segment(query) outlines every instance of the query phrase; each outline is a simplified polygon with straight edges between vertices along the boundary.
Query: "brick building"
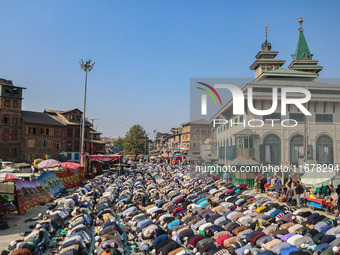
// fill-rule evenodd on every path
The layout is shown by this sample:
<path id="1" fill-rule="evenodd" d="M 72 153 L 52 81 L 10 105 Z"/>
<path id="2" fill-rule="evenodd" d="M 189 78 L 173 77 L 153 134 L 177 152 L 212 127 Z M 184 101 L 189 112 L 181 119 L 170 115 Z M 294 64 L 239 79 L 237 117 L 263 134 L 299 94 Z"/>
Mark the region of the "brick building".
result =
<path id="1" fill-rule="evenodd" d="M 24 161 L 31 162 L 38 158 L 47 159 L 51 158 L 63 161 L 80 161 L 81 143 L 81 126 L 83 113 L 78 109 L 73 109 L 64 111 L 50 110 L 45 110 L 44 112 L 22 111 L 23 87 L 14 86 L 11 80 L 0 79 L 0 159 L 4 161 Z M 85 154 L 91 154 L 91 148 L 90 144 L 92 140 L 94 148 L 92 152 L 96 153 L 105 153 L 105 142 L 100 139 L 101 132 L 93 131 L 93 139 L 90 138 L 90 133 L 92 129 L 90 121 L 85 120 Z"/>
<path id="2" fill-rule="evenodd" d="M 63 150 L 62 156 L 59 157 L 59 160 L 76 161 L 80 161 L 81 143 L 81 135 L 82 113 L 79 109 L 75 108 L 70 110 L 63 111 L 53 110 L 45 110 L 44 112 L 57 121 L 61 123 L 64 127 L 64 131 L 63 142 L 62 146 Z M 91 123 L 86 120 L 85 123 L 85 154 L 90 154 L 90 137 Z"/>
<path id="3" fill-rule="evenodd" d="M 21 111 L 22 123 L 22 144 L 21 148 L 22 154 L 22 159 L 28 162 L 31 162 L 38 158 L 45 159 L 59 159 L 59 152 L 64 151 L 63 144 L 63 140 L 64 128 L 63 124 L 51 117 L 46 113 L 29 111 Z"/>
<path id="4" fill-rule="evenodd" d="M 201 146 L 206 140 L 207 139 L 211 138 L 212 132 L 211 133 L 212 127 L 212 125 L 207 121 L 203 119 L 194 121 L 182 124 L 182 146 L 181 144 L 182 151 L 187 153 L 191 162 L 197 162 L 201 161 Z"/>
<path id="5" fill-rule="evenodd" d="M 1 137 L 0 142 L 0 159 L 5 160 L 15 161 L 21 158 L 21 154 L 20 150 L 21 144 L 21 117 L 22 97 L 22 93 L 23 87 L 14 86 L 11 80 L 0 79 L 0 133 Z"/>
<path id="6" fill-rule="evenodd" d="M 90 154 L 105 154 L 106 152 L 106 144 L 109 143 L 101 139 L 101 137 L 100 137 L 102 133 L 98 131 L 92 129 L 90 132 L 91 132 L 91 138 L 90 143 L 91 141 L 91 147 Z"/>

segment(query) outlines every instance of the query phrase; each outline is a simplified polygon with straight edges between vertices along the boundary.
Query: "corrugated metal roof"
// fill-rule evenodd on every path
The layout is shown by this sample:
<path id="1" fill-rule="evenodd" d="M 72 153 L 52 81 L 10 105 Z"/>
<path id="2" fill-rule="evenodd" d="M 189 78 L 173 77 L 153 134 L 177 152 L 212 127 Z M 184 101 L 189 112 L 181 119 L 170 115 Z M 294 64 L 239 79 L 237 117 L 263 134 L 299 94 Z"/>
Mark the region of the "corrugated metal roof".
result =
<path id="1" fill-rule="evenodd" d="M 31 123 L 41 124 L 48 125 L 63 126 L 63 124 L 55 119 L 49 116 L 48 114 L 40 112 L 26 111 L 21 111 L 22 119 L 24 122 Z"/>

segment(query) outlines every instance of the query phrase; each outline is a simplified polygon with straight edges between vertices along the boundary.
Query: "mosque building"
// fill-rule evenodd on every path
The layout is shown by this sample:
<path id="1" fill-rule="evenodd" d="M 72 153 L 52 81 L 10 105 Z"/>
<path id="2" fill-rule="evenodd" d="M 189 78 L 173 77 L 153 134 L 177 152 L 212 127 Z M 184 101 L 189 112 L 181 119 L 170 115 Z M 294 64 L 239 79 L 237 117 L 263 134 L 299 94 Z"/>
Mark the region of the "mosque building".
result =
<path id="1" fill-rule="evenodd" d="M 340 86 L 322 82 L 318 78 L 322 68 L 309 50 L 302 26 L 303 21 L 300 16 L 299 36 L 295 52 L 292 56 L 292 61 L 287 68 L 281 68 L 285 60 L 277 59 L 278 51 L 273 51 L 272 46 L 267 39 L 267 24 L 266 28 L 266 37 L 261 49 L 256 56 L 256 60 L 249 68 L 255 72 L 255 79 L 241 88 L 245 96 L 245 105 L 246 104 L 248 88 L 252 88 L 253 94 L 253 105 L 255 109 L 262 110 L 270 109 L 273 103 L 273 88 L 277 88 L 278 96 L 277 110 L 269 115 L 255 115 L 245 107 L 245 115 L 233 115 L 233 100 L 231 100 L 218 111 L 209 121 L 213 124 L 216 119 L 225 119 L 229 122 L 212 128 L 217 147 L 218 166 L 249 166 L 264 165 L 294 167 L 300 168 L 301 162 L 306 162 L 318 164 L 325 164 L 336 167 L 340 164 Z M 308 89 L 311 94 L 311 99 L 303 105 L 312 115 L 307 116 L 295 104 L 287 105 L 286 115 L 281 115 L 281 89 L 290 87 L 298 87 Z M 248 125 L 248 120 L 261 120 L 263 125 L 261 126 L 253 121 L 253 125 Z M 300 97 L 296 94 L 290 96 Z"/>

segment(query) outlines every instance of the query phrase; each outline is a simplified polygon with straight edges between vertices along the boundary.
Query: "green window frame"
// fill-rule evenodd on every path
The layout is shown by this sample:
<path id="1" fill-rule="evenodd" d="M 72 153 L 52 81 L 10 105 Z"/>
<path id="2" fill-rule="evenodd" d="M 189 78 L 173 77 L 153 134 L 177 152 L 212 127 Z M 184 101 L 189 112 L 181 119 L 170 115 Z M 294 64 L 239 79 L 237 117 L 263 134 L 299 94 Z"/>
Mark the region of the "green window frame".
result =
<path id="1" fill-rule="evenodd" d="M 290 142 L 290 163 L 293 165 L 298 165 L 299 161 L 299 158 L 303 156 L 304 150 L 304 136 L 300 134 L 298 134 L 291 137 Z"/>
<path id="2" fill-rule="evenodd" d="M 317 163 L 322 164 L 333 164 L 334 160 L 333 141 L 331 137 L 327 135 L 321 135 L 316 141 L 316 157 Z"/>
<path id="3" fill-rule="evenodd" d="M 261 144 L 260 147 L 260 161 L 265 164 L 272 164 L 277 165 L 281 164 L 281 140 L 279 136 L 275 134 L 269 134 L 264 137 L 262 146 Z"/>

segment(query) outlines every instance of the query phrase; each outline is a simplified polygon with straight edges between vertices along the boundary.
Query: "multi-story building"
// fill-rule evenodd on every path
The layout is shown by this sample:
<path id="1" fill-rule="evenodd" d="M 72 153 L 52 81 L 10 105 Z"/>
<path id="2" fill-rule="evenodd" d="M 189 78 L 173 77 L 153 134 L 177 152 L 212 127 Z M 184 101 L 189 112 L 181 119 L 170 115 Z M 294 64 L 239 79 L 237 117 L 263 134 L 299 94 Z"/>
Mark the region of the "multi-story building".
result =
<path id="1" fill-rule="evenodd" d="M 21 159 L 21 117 L 22 97 L 22 93 L 23 87 L 14 86 L 11 80 L 0 79 L 0 132 L 1 136 L 0 141 L 0 159 L 13 161 Z"/>
<path id="2" fill-rule="evenodd" d="M 22 144 L 21 142 L 22 159 L 27 162 L 31 162 L 38 158 L 43 159 L 59 159 L 59 154 L 64 150 L 63 146 L 64 125 L 55 119 L 51 117 L 46 113 L 29 111 L 21 111 L 22 123 Z"/>
<path id="3" fill-rule="evenodd" d="M 245 85 L 242 90 L 246 98 L 249 87 L 253 89 L 253 104 L 255 109 L 262 110 L 270 109 L 273 103 L 273 88 L 278 88 L 278 99 L 281 99 L 281 87 L 298 87 L 308 89 L 311 94 L 311 99 L 304 106 L 311 114 L 310 116 L 304 115 L 299 108 L 294 105 L 287 105 L 287 114 L 282 116 L 281 101 L 278 100 L 276 111 L 269 115 L 263 116 L 255 115 L 247 109 L 244 115 L 233 115 L 233 100 L 231 100 L 210 119 L 211 124 L 216 119 L 225 119 L 229 121 L 225 124 L 216 126 L 213 130 L 217 144 L 219 164 L 232 166 L 268 164 L 280 166 L 298 166 L 302 160 L 323 164 L 329 164 L 340 165 L 340 86 L 318 81 L 318 72 L 323 69 L 313 57 L 309 50 L 302 27 L 302 19 L 300 19 L 299 37 L 293 60 L 287 69 L 281 68 L 284 61 L 274 59 L 278 52 L 271 50 L 271 44 L 266 40 L 262 45 L 262 49 L 256 56 L 256 60 L 249 69 L 255 70 L 255 80 Z M 264 125 L 257 127 L 249 125 L 249 121 L 254 119 L 262 120 Z M 280 122 L 286 119 L 291 119 L 285 123 L 291 127 L 284 127 Z M 298 93 L 290 95 L 294 98 L 301 97 Z M 274 126 L 271 119 L 275 120 Z M 236 124 L 231 125 L 232 121 Z"/>
<path id="4" fill-rule="evenodd" d="M 167 145 L 168 145 L 168 153 L 170 157 L 172 157 L 176 154 L 182 153 L 181 152 L 181 148 L 180 148 L 182 133 L 182 129 L 180 128 L 171 128 L 171 131 L 169 132 L 167 137 L 168 139 Z"/>
<path id="5" fill-rule="evenodd" d="M 167 133 L 162 133 L 160 137 L 154 143 L 153 154 L 161 155 L 166 154 L 170 156 L 168 157 L 173 157 L 177 154 L 185 154 L 189 155 L 193 159 L 200 159 L 201 145 L 206 139 L 211 138 L 211 124 L 207 121 L 203 119 L 182 124 L 177 128 L 171 128 L 171 131 Z"/>
<path id="6" fill-rule="evenodd" d="M 82 119 L 83 113 L 78 109 L 72 109 L 64 111 L 52 110 L 45 110 L 44 112 L 59 122 L 63 124 L 64 128 L 64 132 L 63 143 L 62 147 L 64 148 L 63 152 L 59 158 L 65 160 L 72 161 L 80 161 L 81 151 L 81 133 Z M 85 140 L 84 144 L 85 146 L 84 150 L 85 154 L 90 154 L 90 137 L 91 123 L 87 120 L 85 120 Z"/>
<path id="7" fill-rule="evenodd" d="M 155 155 L 159 155 L 168 154 L 169 152 L 168 141 L 169 137 L 169 133 L 162 133 L 160 137 L 156 140 L 155 140 L 153 148 L 153 154 Z"/>
<path id="8" fill-rule="evenodd" d="M 45 110 L 44 112 L 22 111 L 22 98 L 23 87 L 14 86 L 11 80 L 0 79 L 0 160 L 11 161 L 24 161 L 31 162 L 37 158 L 47 159 L 52 158 L 62 161 L 68 160 L 71 161 L 79 161 L 80 157 L 81 147 L 80 149 L 82 112 L 78 109 L 74 109 L 65 111 Z M 94 146 L 94 152 L 105 153 L 105 142 L 101 141 L 100 136 L 100 132 L 94 131 L 92 142 Z M 91 122 L 85 120 L 85 154 L 91 153 L 90 140 Z"/>
<path id="9" fill-rule="evenodd" d="M 182 141 L 181 148 L 184 153 L 187 153 L 188 157 L 191 162 L 195 162 L 197 163 L 201 162 L 201 146 L 207 139 L 211 138 L 211 134 L 212 126 L 207 120 L 202 119 L 200 120 L 193 121 L 186 123 L 182 124 Z"/>
<path id="10" fill-rule="evenodd" d="M 105 141 L 100 137 L 102 133 L 93 129 L 92 128 L 90 132 L 91 134 L 91 138 L 90 143 L 91 141 L 91 147 L 90 154 L 105 154 L 106 152 L 106 144 L 110 142 Z"/>
<path id="11" fill-rule="evenodd" d="M 190 122 L 180 125 L 182 126 L 182 139 L 180 147 L 181 149 L 184 153 L 188 153 L 190 149 Z"/>

